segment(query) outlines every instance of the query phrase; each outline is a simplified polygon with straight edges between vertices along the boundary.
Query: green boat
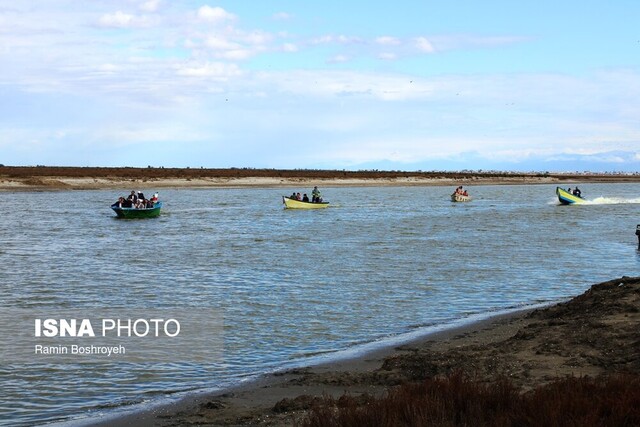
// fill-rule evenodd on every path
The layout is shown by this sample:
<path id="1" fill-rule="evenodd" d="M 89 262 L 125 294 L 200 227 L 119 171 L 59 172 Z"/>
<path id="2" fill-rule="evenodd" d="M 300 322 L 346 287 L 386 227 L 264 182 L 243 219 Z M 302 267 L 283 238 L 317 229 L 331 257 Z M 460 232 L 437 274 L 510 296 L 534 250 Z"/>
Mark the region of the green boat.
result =
<path id="1" fill-rule="evenodd" d="M 111 207 L 119 218 L 134 219 L 151 218 L 159 216 L 162 206 L 162 202 L 155 202 L 153 207 L 149 208 L 141 208 L 119 207 L 117 202 L 111 206 Z"/>

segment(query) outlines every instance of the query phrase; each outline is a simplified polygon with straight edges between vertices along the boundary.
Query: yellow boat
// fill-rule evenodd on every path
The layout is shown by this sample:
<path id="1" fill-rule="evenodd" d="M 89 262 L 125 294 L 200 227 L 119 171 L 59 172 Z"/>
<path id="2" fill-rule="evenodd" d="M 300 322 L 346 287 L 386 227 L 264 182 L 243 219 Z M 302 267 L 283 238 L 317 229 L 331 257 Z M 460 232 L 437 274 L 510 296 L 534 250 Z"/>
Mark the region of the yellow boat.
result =
<path id="1" fill-rule="evenodd" d="M 556 188 L 556 193 L 558 197 L 560 203 L 565 205 L 572 204 L 580 204 L 586 201 L 582 198 L 573 194 L 559 187 Z"/>
<path id="2" fill-rule="evenodd" d="M 329 202 L 307 202 L 301 201 L 284 196 L 283 197 L 283 203 L 285 204 L 285 208 L 290 209 L 319 209 L 328 207 Z"/>

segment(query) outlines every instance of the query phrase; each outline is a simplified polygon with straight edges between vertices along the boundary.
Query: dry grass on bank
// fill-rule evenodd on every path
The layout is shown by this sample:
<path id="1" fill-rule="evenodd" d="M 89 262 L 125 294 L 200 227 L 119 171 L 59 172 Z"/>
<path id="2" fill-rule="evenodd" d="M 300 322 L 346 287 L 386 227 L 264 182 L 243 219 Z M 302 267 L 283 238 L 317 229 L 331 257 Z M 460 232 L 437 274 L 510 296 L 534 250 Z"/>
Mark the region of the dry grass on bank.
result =
<path id="1" fill-rule="evenodd" d="M 356 398 L 344 395 L 338 399 L 326 397 L 312 408 L 300 425 L 307 427 L 412 426 L 484 426 L 488 427 L 527 426 L 581 426 L 640 426 L 640 375 L 618 375 L 596 379 L 585 377 L 565 377 L 523 393 L 507 379 L 501 379 L 488 385 L 465 377 L 460 373 L 455 373 L 445 378 L 428 379 L 421 383 L 407 384 L 390 389 L 384 397 L 378 398 L 363 396 Z"/>
<path id="2" fill-rule="evenodd" d="M 152 167 L 144 168 L 122 167 L 39 167 L 0 166 L 0 177 L 27 179 L 37 177 L 82 178 L 164 179 L 171 178 L 191 179 L 208 178 L 294 178 L 317 179 L 383 179 L 406 178 L 451 179 L 457 180 L 473 178 L 477 176 L 488 178 L 523 177 L 535 177 L 542 178 L 550 175 L 542 173 L 512 173 L 499 171 L 478 173 L 472 172 L 404 171 L 364 170 L 357 171 L 345 170 L 298 169 L 227 168 L 176 168 Z M 575 178 L 571 175 L 569 179 Z"/>
<path id="3" fill-rule="evenodd" d="M 474 171 L 420 171 L 380 170 L 374 169 L 364 170 L 292 169 L 243 168 L 179 168 L 149 167 L 145 168 L 133 167 L 67 167 L 45 166 L 8 166 L 0 165 L 0 176 L 8 179 L 55 178 L 91 178 L 153 180 L 154 179 L 207 179 L 269 178 L 302 179 L 392 179 L 404 178 L 460 180 L 483 179 L 532 179 L 553 178 L 559 181 L 621 182 L 628 181 L 636 182 L 640 180 L 640 176 L 634 175 L 612 174 L 562 174 L 543 172 Z"/>

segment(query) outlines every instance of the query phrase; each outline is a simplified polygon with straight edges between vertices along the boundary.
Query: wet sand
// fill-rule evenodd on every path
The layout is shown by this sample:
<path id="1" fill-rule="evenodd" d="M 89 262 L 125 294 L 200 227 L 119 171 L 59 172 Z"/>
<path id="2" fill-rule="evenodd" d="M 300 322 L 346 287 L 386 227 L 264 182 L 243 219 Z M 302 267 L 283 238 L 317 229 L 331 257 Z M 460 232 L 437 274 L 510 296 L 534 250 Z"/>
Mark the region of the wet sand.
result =
<path id="1" fill-rule="evenodd" d="M 537 173 L 475 172 L 413 172 L 391 171 L 288 170 L 266 169 L 216 169 L 132 168 L 51 167 L 14 167 L 0 166 L 0 191 L 45 191 L 68 190 L 113 189 L 140 189 L 145 190 L 167 188 L 217 188 L 274 187 L 306 187 L 317 185 L 326 187 L 347 186 L 438 186 L 509 184 L 567 184 L 577 182 L 640 182 L 640 175 L 582 175 Z"/>
<path id="2" fill-rule="evenodd" d="M 594 377 L 622 372 L 640 373 L 640 278 L 624 277 L 592 286 L 587 292 L 568 301 L 541 309 L 524 311 L 492 318 L 463 327 L 437 333 L 398 347 L 380 350 L 361 357 L 274 374 L 219 394 L 204 394 L 189 396 L 177 403 L 153 408 L 113 419 L 94 420 L 94 426 L 181 426 L 188 425 L 209 426 L 254 425 L 289 426 L 301 419 L 309 408 L 323 396 L 340 396 L 346 393 L 355 398 L 364 394 L 379 395 L 394 385 L 461 371 L 482 382 L 492 382 L 502 375 L 524 390 L 530 389 L 568 375 Z"/>

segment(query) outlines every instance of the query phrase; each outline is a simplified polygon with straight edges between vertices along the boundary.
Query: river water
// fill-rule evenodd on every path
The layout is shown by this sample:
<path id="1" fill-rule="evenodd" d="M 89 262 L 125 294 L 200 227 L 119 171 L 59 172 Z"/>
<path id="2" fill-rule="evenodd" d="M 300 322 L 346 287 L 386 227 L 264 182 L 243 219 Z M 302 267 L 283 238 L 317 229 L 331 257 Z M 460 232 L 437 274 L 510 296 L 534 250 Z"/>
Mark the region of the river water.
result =
<path id="1" fill-rule="evenodd" d="M 640 265 L 635 228 L 640 221 L 640 184 L 584 184 L 581 188 L 588 205 L 558 206 L 553 185 L 519 186 L 478 186 L 470 188 L 473 202 L 451 204 L 449 187 L 398 187 L 322 188 L 324 198 L 332 203 L 328 209 L 308 211 L 284 210 L 280 198 L 294 189 L 185 189 L 160 191 L 164 206 L 161 217 L 145 220 L 117 220 L 108 205 L 131 190 L 0 193 L 3 216 L 0 222 L 0 301 L 3 307 L 37 318 L 60 309 L 77 315 L 113 308 L 140 313 L 169 309 L 179 313 L 215 312 L 221 319 L 196 337 L 195 345 L 217 347 L 209 360 L 191 358 L 188 348 L 156 363 L 106 358 L 78 361 L 18 357 L 0 362 L 0 424 L 27 425 L 91 417 L 187 391 L 225 387 L 264 372 L 326 357 L 373 342 L 388 343 L 403 335 L 533 304 L 557 301 L 584 292 L 590 285 L 624 275 L 637 276 Z M 5 340 L 4 358 L 12 355 Z"/>

